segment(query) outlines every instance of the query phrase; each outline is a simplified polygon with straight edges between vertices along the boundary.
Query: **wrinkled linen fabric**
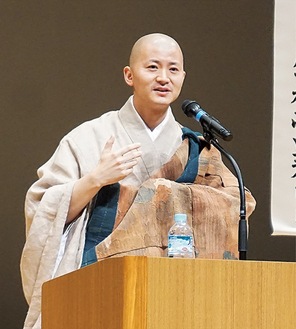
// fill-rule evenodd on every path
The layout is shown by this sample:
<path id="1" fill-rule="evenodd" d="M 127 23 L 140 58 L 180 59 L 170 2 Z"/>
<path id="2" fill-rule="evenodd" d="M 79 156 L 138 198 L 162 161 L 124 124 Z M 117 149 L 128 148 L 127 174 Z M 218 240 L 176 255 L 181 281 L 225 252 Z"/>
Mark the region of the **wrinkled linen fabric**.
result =
<path id="1" fill-rule="evenodd" d="M 120 182 L 124 184 L 138 186 L 147 179 L 155 169 L 159 168 L 170 159 L 182 141 L 182 129 L 175 119 L 170 108 L 161 133 L 153 142 L 148 134 L 144 123 L 134 109 L 130 98 L 119 111 L 110 111 L 98 118 L 84 123 L 74 129 L 62 139 L 53 155 L 37 172 L 39 178 L 30 188 L 27 193 L 25 203 L 26 227 L 26 240 L 21 259 L 21 274 L 24 293 L 29 306 L 24 328 L 40 328 L 40 317 L 41 289 L 42 283 L 52 278 L 69 272 L 79 268 L 84 245 L 86 223 L 88 219 L 90 206 L 89 205 L 70 227 L 68 231 L 64 251 L 60 250 L 61 243 L 65 238 L 64 229 L 74 184 L 77 180 L 91 171 L 98 165 L 101 153 L 108 139 L 113 135 L 116 139 L 112 150 L 117 150 L 131 143 L 137 142 L 141 143 L 142 158 L 134 168 L 133 173 Z M 57 265 L 58 256 L 62 257 Z"/>
<path id="2" fill-rule="evenodd" d="M 102 260 L 109 257 L 129 255 L 154 256 L 162 257 L 167 255 L 167 234 L 169 229 L 173 224 L 174 213 L 187 213 L 188 221 L 193 228 L 196 246 L 199 258 L 216 259 L 238 259 L 238 224 L 240 208 L 240 199 L 237 180 L 221 161 L 220 154 L 215 148 L 204 148 L 200 154 L 199 169 L 194 183 L 177 183 L 176 180 L 183 172 L 188 151 L 187 139 L 179 148 L 171 160 L 147 180 L 138 188 L 130 186 L 121 186 L 116 220 L 113 232 L 96 247 L 97 260 Z M 251 215 L 255 207 L 255 201 L 250 192 L 246 189 L 247 218 Z"/>
<path id="3" fill-rule="evenodd" d="M 220 153 L 212 147 L 210 149 L 204 148 L 200 155 L 198 176 L 193 184 L 182 184 L 174 182 L 180 175 L 186 166 L 188 155 L 188 147 L 187 140 L 182 142 L 182 131 L 180 125 L 176 122 L 170 108 L 167 121 L 161 134 L 153 142 L 145 130 L 144 124 L 135 112 L 130 99 L 119 111 L 110 111 L 99 118 L 87 122 L 76 128 L 63 138 L 53 156 L 37 172 L 39 178 L 28 191 L 25 204 L 26 222 L 26 240 L 21 259 L 21 273 L 24 292 L 29 308 L 23 329 L 41 329 L 41 287 L 44 282 L 80 268 L 85 239 L 85 233 L 92 203 L 85 208 L 80 216 L 65 230 L 65 225 L 73 188 L 76 181 L 95 168 L 99 161 L 102 150 L 111 135 L 115 136 L 114 150 L 118 149 L 125 145 L 135 142 L 141 142 L 142 159 L 134 169 L 133 173 L 120 182 L 120 195 L 114 228 L 112 233 L 96 247 L 96 253 L 99 260 L 108 257 L 126 255 L 164 256 L 167 245 L 167 230 L 171 226 L 173 214 L 177 212 L 186 212 L 196 235 L 196 243 L 201 257 L 218 258 L 236 257 L 237 238 L 234 230 L 239 218 L 239 193 L 236 179 L 221 161 Z M 249 217 L 255 206 L 255 201 L 247 189 L 247 213 Z"/>

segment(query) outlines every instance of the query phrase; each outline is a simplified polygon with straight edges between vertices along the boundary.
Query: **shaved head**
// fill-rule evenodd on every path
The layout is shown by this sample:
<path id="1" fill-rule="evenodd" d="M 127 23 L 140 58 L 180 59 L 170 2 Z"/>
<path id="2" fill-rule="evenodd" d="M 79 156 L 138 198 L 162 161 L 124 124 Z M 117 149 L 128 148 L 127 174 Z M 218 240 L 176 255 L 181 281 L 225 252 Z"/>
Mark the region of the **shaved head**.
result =
<path id="1" fill-rule="evenodd" d="M 179 96 L 185 76 L 185 72 L 183 66 L 183 55 L 180 47 L 174 39 L 166 35 L 159 33 L 152 33 L 144 36 L 137 40 L 131 51 L 129 66 L 125 66 L 123 70 L 125 82 L 129 86 L 133 88 L 133 104 L 136 110 L 148 127 L 152 130 L 163 120 L 171 103 Z"/>
<path id="2" fill-rule="evenodd" d="M 144 36 L 137 40 L 134 45 L 131 51 L 129 62 L 130 67 L 133 67 L 136 62 L 138 58 L 146 47 L 153 46 L 157 46 L 159 49 L 176 48 L 180 53 L 183 62 L 183 56 L 182 51 L 178 43 L 171 37 L 167 35 L 159 33 L 153 33 Z"/>

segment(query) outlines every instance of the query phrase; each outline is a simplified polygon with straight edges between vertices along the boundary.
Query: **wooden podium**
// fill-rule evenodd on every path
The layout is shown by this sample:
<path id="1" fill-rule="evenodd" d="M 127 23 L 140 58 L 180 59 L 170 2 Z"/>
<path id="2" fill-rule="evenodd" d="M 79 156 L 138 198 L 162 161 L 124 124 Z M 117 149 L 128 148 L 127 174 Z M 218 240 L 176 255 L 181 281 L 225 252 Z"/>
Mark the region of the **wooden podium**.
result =
<path id="1" fill-rule="evenodd" d="M 86 267 L 47 282 L 43 285 L 42 300 L 42 329 L 199 329 L 228 329 L 250 329 L 296 329 L 296 263 L 221 260 L 185 259 L 156 258 L 127 256 L 125 257 L 108 259 Z"/>

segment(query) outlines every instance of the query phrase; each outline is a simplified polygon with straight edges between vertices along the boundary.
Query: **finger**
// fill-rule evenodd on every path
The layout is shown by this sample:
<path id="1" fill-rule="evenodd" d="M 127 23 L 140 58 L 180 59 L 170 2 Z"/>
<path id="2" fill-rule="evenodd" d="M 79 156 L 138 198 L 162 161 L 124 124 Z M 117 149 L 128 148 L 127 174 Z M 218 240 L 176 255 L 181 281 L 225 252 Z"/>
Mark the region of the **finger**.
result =
<path id="1" fill-rule="evenodd" d="M 124 168 L 122 172 L 125 176 L 133 172 L 134 167 L 137 165 L 138 161 L 136 160 L 132 160 L 130 161 L 125 163 L 125 170 Z"/>
<path id="2" fill-rule="evenodd" d="M 115 141 L 115 137 L 112 135 L 107 141 L 103 149 L 103 151 L 111 151 L 112 148 Z"/>
<path id="3" fill-rule="evenodd" d="M 138 164 L 139 160 L 139 158 L 133 158 L 129 160 L 124 162 L 125 169 L 126 168 L 131 168 Z"/>
<path id="4" fill-rule="evenodd" d="M 141 146 L 141 144 L 139 143 L 132 143 L 134 144 L 130 144 L 118 150 L 118 154 L 123 156 L 127 153 L 132 151 L 135 150 L 139 149 Z"/>
<path id="5" fill-rule="evenodd" d="M 137 161 L 141 158 L 142 154 L 142 152 L 141 151 L 137 149 L 138 150 L 133 150 L 128 152 L 123 155 L 124 160 L 127 161 L 137 160 Z"/>

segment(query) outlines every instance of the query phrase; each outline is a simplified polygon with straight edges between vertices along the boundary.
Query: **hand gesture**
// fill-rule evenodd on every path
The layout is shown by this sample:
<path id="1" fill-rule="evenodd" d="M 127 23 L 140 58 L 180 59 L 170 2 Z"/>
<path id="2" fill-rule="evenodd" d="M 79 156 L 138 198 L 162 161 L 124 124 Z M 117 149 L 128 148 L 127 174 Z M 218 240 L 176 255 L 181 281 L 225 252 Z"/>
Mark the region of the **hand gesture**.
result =
<path id="1" fill-rule="evenodd" d="M 133 171 L 133 167 L 137 164 L 141 156 L 140 143 L 134 143 L 123 147 L 116 151 L 112 150 L 115 139 L 112 135 L 107 142 L 104 147 L 101 156 L 100 160 L 98 165 L 92 173 L 97 180 L 99 186 L 103 186 L 115 183 L 123 179 L 127 176 Z"/>

